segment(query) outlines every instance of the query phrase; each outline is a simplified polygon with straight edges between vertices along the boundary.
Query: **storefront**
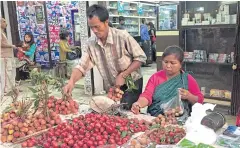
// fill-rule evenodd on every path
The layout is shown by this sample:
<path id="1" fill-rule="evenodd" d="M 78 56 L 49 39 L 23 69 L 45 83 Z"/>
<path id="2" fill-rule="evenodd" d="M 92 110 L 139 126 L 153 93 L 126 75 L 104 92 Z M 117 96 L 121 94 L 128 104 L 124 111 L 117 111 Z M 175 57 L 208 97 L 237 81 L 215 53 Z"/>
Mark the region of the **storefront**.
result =
<path id="1" fill-rule="evenodd" d="M 234 61 L 234 56 L 236 52 L 234 45 L 237 41 L 235 40 L 236 36 L 236 28 L 238 10 L 236 2 L 181 2 L 176 5 L 171 4 L 160 6 L 159 23 L 159 30 L 157 33 L 157 45 L 158 69 L 161 69 L 161 55 L 166 47 L 172 45 L 178 45 L 185 51 L 185 60 L 183 64 L 183 69 L 191 74 L 198 82 L 205 97 L 205 102 L 217 102 L 218 106 L 225 110 L 226 113 L 230 113 L 231 102 L 233 102 L 233 97 L 231 97 L 231 92 L 233 88 L 233 74 L 232 65 L 237 61 Z M 161 17 L 166 19 L 173 18 L 171 22 L 175 22 L 177 28 L 172 28 L 170 22 L 165 28 L 160 24 L 164 24 Z M 234 105 L 235 110 L 233 114 L 237 113 L 236 105 Z"/>
<path id="2" fill-rule="evenodd" d="M 68 30 L 70 34 L 70 39 L 69 44 L 71 45 L 80 46 L 80 34 L 79 29 L 75 28 L 80 28 L 78 23 L 79 12 L 78 14 L 79 6 L 79 2 L 71 1 L 72 2 L 56 1 L 39 2 L 27 1 L 21 2 L 16 2 L 18 21 L 20 39 L 23 40 L 23 37 L 26 32 L 32 32 L 34 36 L 35 41 L 37 48 L 36 58 L 36 62 L 44 66 L 50 67 L 49 56 L 48 52 L 51 51 L 51 61 L 53 62 L 53 66 L 59 59 L 59 49 L 58 45 L 59 41 L 59 34 L 62 27 Z"/>

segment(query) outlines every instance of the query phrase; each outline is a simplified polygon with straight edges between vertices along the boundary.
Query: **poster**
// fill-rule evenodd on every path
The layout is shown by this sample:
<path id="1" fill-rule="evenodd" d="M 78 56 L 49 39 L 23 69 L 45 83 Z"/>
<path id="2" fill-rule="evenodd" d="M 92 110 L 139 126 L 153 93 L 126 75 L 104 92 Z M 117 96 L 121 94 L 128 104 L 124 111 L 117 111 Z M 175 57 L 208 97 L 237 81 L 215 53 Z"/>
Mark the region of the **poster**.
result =
<path id="1" fill-rule="evenodd" d="M 41 6 L 35 6 L 36 17 L 37 23 L 38 24 L 43 24 L 44 22 L 44 16 L 43 7 Z"/>

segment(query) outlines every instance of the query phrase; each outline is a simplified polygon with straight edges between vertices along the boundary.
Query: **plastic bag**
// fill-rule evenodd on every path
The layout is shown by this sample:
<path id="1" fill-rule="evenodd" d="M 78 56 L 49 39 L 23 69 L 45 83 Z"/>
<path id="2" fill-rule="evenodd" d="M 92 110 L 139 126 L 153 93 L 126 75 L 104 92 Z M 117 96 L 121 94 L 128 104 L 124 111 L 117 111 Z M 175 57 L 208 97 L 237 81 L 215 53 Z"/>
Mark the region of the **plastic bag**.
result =
<path id="1" fill-rule="evenodd" d="M 201 124 L 206 126 L 214 130 L 215 131 L 216 131 L 224 126 L 224 125 L 226 121 L 225 117 L 220 113 L 218 112 L 213 112 L 211 113 L 206 116 L 201 120 Z"/>
<path id="2" fill-rule="evenodd" d="M 240 137 L 234 138 L 222 135 L 221 135 L 219 136 L 218 137 L 216 142 L 216 146 L 217 145 L 224 147 L 235 148 L 240 148 Z"/>
<path id="3" fill-rule="evenodd" d="M 160 106 L 163 110 L 165 115 L 172 114 L 174 112 L 175 112 L 175 116 L 177 117 L 182 115 L 184 112 L 184 106 L 182 100 L 181 102 L 181 97 L 179 92 L 178 90 L 178 95 L 174 97 L 165 103 L 161 104 L 161 106 Z"/>
<path id="4" fill-rule="evenodd" d="M 204 104 L 196 103 L 192 106 L 192 110 L 191 115 L 187 120 L 184 126 L 185 127 L 187 132 L 186 139 L 190 140 L 195 143 L 197 144 L 200 143 L 210 144 L 214 144 L 217 138 L 215 131 L 205 126 L 201 125 L 201 121 L 203 118 L 203 117 L 207 115 L 206 112 L 208 109 L 213 110 L 216 105 L 210 104 L 208 103 Z"/>

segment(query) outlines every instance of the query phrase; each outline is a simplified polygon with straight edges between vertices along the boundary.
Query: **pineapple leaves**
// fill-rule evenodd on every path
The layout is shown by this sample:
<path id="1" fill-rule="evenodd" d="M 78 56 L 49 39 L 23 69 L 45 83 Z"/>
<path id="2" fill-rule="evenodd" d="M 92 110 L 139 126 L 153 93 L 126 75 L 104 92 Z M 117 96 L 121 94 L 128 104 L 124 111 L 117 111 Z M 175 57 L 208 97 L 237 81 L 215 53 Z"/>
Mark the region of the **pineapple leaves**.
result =
<path id="1" fill-rule="evenodd" d="M 33 93 L 37 93 L 38 91 L 36 89 L 29 87 L 27 88 Z"/>

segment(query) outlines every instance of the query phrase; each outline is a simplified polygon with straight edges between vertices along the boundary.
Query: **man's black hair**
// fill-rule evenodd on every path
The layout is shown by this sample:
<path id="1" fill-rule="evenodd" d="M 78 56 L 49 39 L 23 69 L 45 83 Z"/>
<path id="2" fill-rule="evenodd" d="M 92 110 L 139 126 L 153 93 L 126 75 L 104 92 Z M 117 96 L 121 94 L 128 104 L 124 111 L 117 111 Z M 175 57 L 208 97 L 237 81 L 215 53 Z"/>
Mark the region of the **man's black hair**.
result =
<path id="1" fill-rule="evenodd" d="M 92 18 L 95 16 L 98 17 L 101 22 L 104 22 L 109 19 L 109 15 L 108 11 L 105 7 L 100 5 L 95 4 L 91 6 L 87 9 L 87 17 L 91 19 Z"/>
<path id="2" fill-rule="evenodd" d="M 125 19 L 123 16 L 119 16 L 119 22 L 122 21 L 126 20 Z"/>

